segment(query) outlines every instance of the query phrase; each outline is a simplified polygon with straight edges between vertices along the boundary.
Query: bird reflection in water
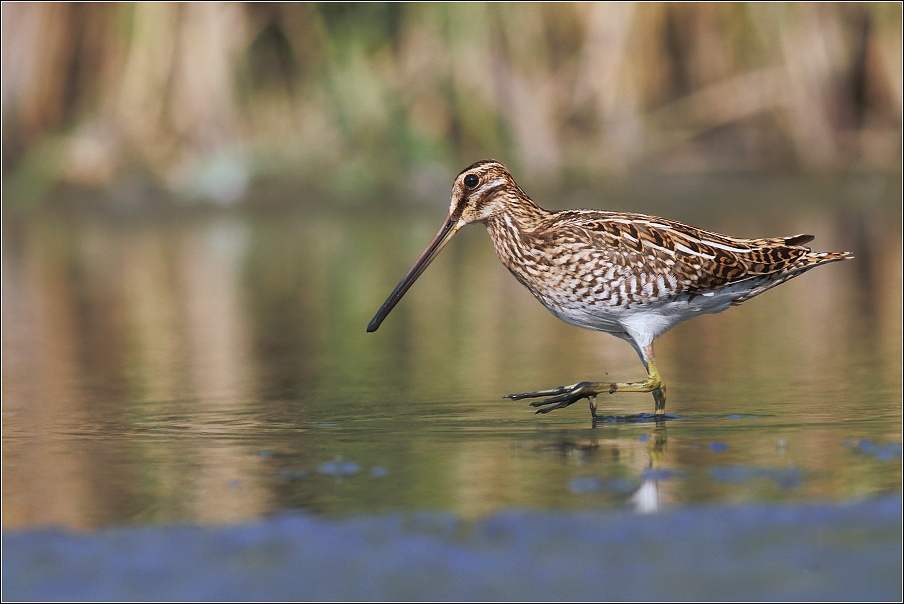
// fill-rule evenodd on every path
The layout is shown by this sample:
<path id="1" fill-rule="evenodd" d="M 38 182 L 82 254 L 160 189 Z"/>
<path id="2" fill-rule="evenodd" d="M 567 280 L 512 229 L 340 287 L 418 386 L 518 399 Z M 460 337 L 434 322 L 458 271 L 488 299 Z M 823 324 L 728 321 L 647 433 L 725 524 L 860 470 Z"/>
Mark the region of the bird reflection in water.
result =
<path id="1" fill-rule="evenodd" d="M 667 430 L 665 421 L 657 421 L 650 432 L 637 436 L 633 434 L 629 437 L 610 432 L 603 434 L 595 422 L 589 439 L 578 439 L 564 438 L 555 443 L 542 445 L 539 450 L 555 451 L 573 465 L 596 467 L 603 463 L 609 470 L 609 478 L 589 474 L 572 479 L 570 489 L 574 494 L 604 493 L 620 504 L 632 507 L 637 513 L 653 513 L 660 510 L 663 496 L 659 483 L 679 475 L 676 471 L 669 470 L 664 462 L 667 442 Z M 636 464 L 638 451 L 642 454 L 643 464 Z M 623 477 L 626 469 L 633 478 Z"/>

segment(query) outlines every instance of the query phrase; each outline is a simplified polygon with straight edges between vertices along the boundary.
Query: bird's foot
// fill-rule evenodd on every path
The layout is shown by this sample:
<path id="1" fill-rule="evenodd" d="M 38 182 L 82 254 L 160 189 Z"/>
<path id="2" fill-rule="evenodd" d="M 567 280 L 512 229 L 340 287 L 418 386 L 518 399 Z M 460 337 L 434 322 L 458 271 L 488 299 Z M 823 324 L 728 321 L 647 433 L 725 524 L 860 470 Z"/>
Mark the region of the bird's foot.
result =
<path id="1" fill-rule="evenodd" d="M 594 397 L 601 392 L 597 384 L 589 382 L 581 382 L 570 386 L 563 386 L 552 389 L 526 393 L 505 395 L 504 399 L 519 400 L 531 398 L 549 397 L 542 400 L 531 402 L 531 407 L 539 407 L 536 413 L 547 413 L 554 410 L 566 407 L 584 398 L 589 398 L 591 411 L 595 416 L 595 406 L 593 402 Z"/>
<path id="2" fill-rule="evenodd" d="M 665 408 L 665 387 L 657 373 L 651 372 L 645 380 L 641 382 L 620 383 L 604 382 L 582 382 L 569 386 L 561 386 L 557 388 L 526 393 L 505 395 L 504 398 L 515 400 L 548 397 L 541 400 L 531 402 L 530 406 L 539 408 L 536 413 L 547 413 L 554 410 L 564 408 L 584 398 L 588 399 L 592 417 L 597 418 L 595 398 L 598 394 L 606 393 L 611 394 L 618 392 L 652 392 L 655 402 L 655 415 L 663 415 Z"/>

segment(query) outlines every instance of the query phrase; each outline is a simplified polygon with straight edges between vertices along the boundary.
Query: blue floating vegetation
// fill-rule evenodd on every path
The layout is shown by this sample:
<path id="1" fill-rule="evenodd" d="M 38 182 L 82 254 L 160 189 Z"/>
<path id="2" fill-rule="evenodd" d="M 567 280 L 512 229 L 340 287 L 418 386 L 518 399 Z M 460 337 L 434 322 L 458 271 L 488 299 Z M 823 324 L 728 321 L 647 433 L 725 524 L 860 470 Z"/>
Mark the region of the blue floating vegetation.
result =
<path id="1" fill-rule="evenodd" d="M 359 471 L 359 464 L 352 462 L 344 462 L 340 460 L 333 461 L 322 464 L 318 467 L 318 471 L 325 474 L 337 477 L 353 475 Z"/>
<path id="2" fill-rule="evenodd" d="M 271 456 L 272 452 L 268 450 L 262 450 L 258 452 L 258 456 L 262 458 L 267 458 Z"/>
<path id="3" fill-rule="evenodd" d="M 880 445 L 871 440 L 868 439 L 855 442 L 845 441 L 841 444 L 849 448 L 853 448 L 856 452 L 868 455 L 880 461 L 890 461 L 896 459 L 902 459 L 902 446 L 900 443 L 892 442 Z"/>
<path id="4" fill-rule="evenodd" d="M 388 472 L 387 468 L 381 466 L 377 466 L 372 468 L 370 472 L 371 476 L 376 477 L 382 477 L 387 476 Z"/>
<path id="5" fill-rule="evenodd" d="M 803 472 L 796 467 L 780 468 L 762 468 L 740 465 L 711 467 L 709 473 L 715 481 L 737 484 L 743 483 L 754 478 L 766 478 L 773 481 L 779 488 L 789 489 L 798 487 L 803 480 Z"/>
<path id="6" fill-rule="evenodd" d="M 715 452 L 721 452 L 727 450 L 728 444 L 724 442 L 720 441 L 715 441 L 708 444 L 708 450 Z"/>
<path id="7" fill-rule="evenodd" d="M 128 526 L 81 532 L 49 528 L 3 529 L 3 596 L 10 601 L 105 601 L 126 599 L 142 601 L 296 601 L 471 601 L 475 600 L 534 601 L 733 601 L 901 601 L 901 495 L 895 494 L 842 503 L 782 502 L 718 503 L 665 508 L 658 515 L 617 513 L 606 510 L 502 510 L 471 523 L 452 513 L 374 513 L 334 518 L 292 510 L 225 526 L 199 526 L 187 523 Z"/>
<path id="8" fill-rule="evenodd" d="M 638 438 L 639 441 L 641 442 L 645 442 L 649 440 L 649 434 L 641 434 Z"/>

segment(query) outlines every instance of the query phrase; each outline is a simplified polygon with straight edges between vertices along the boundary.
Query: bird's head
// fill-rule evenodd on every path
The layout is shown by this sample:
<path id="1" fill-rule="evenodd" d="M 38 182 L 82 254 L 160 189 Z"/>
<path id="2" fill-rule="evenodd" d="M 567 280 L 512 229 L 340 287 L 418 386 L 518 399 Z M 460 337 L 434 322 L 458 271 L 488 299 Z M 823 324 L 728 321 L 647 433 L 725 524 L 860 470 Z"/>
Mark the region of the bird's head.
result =
<path id="1" fill-rule="evenodd" d="M 454 219 L 458 228 L 474 222 L 483 222 L 502 209 L 503 205 L 519 193 L 523 194 L 511 175 L 503 164 L 494 160 L 483 160 L 473 164 L 461 172 L 454 181 L 451 196 L 448 220 Z"/>

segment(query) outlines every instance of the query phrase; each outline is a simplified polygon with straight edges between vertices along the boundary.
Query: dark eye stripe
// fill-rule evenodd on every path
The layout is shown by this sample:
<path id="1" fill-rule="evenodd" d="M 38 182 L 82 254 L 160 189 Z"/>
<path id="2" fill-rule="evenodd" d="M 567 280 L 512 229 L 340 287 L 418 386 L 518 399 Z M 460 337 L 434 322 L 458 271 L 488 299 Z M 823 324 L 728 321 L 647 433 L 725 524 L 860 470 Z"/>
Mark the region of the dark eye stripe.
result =
<path id="1" fill-rule="evenodd" d="M 505 189 L 508 185 L 505 183 L 500 183 L 502 184 L 495 185 L 490 188 L 483 191 L 482 194 L 483 197 L 490 197 L 494 194 L 501 190 Z"/>

